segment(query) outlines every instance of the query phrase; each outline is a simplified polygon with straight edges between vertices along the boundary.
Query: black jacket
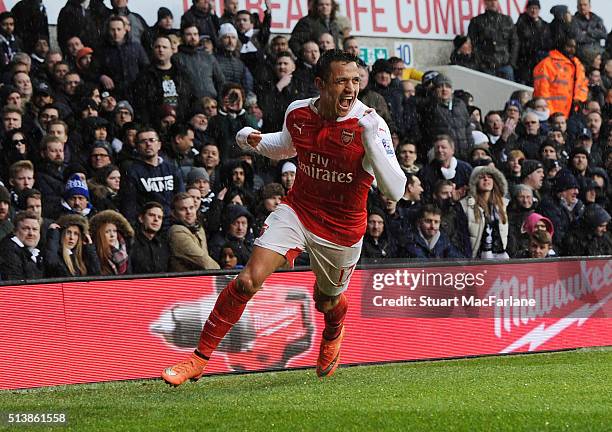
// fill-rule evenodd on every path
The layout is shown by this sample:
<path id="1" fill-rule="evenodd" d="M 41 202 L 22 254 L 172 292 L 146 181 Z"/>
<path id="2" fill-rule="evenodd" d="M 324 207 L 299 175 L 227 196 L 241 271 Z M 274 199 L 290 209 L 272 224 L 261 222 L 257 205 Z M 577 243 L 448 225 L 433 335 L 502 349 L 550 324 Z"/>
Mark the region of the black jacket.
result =
<path id="1" fill-rule="evenodd" d="M 527 83 L 532 83 L 533 79 L 532 75 L 535 65 L 541 60 L 548 55 L 548 51 L 553 48 L 549 23 L 541 19 L 535 21 L 529 17 L 525 12 L 519 16 L 516 25 L 516 30 L 520 45 L 517 63 L 517 71 L 519 76 Z"/>
<path id="2" fill-rule="evenodd" d="M 477 65 L 475 59 L 475 57 L 473 53 L 469 55 L 460 53 L 456 49 L 451 53 L 450 60 L 450 64 L 455 65 L 462 66 L 471 69 L 477 69 Z"/>
<path id="3" fill-rule="evenodd" d="M 149 59 L 144 49 L 140 43 L 134 42 L 126 38 L 125 42 L 121 45 L 108 41 L 95 53 L 99 61 L 99 69 L 100 73 L 108 76 L 114 81 L 116 97 L 131 100 L 130 88 L 136 79 L 140 71 L 149 66 Z"/>
<path id="4" fill-rule="evenodd" d="M 220 26 L 219 17 L 215 14 L 201 12 L 194 4 L 181 18 L 181 28 L 183 28 L 186 23 L 195 23 L 199 31 L 199 36 L 201 37 L 207 35 L 214 41 L 216 41 L 218 37 L 218 33 Z"/>
<path id="5" fill-rule="evenodd" d="M 292 52 L 297 55 L 301 52 L 302 45 L 309 40 L 318 41 L 322 33 L 330 33 L 333 37 L 337 47 L 340 47 L 342 38 L 341 30 L 338 24 L 335 20 L 330 20 L 328 25 L 323 19 L 316 15 L 311 15 L 309 14 L 298 21 L 293 30 L 289 42 L 289 46 Z"/>
<path id="6" fill-rule="evenodd" d="M 435 203 L 442 211 L 440 227 L 440 231 L 448 236 L 450 242 L 464 257 L 472 257 L 472 252 L 468 229 L 468 221 L 462 206 L 457 202 L 449 199 L 444 201 L 438 201 Z"/>
<path id="7" fill-rule="evenodd" d="M 511 17 L 497 12 L 485 11 L 484 13 L 473 18 L 470 22 L 468 29 L 468 35 L 472 41 L 477 65 L 480 69 L 487 70 L 494 69 L 508 65 L 515 66 L 517 61 L 519 48 L 519 42 L 513 21 Z"/>
<path id="8" fill-rule="evenodd" d="M 540 147 L 545 140 L 545 137 L 541 135 L 529 135 L 525 133 L 520 135 L 519 136 L 516 142 L 516 147 L 524 153 L 527 159 L 540 159 L 539 150 Z"/>
<path id="9" fill-rule="evenodd" d="M 440 102 L 433 96 L 419 114 L 420 120 L 420 130 L 422 134 L 423 148 L 431 148 L 434 139 L 437 135 L 448 134 L 454 139 L 455 145 L 455 153 L 456 157 L 463 160 L 467 160 L 469 151 L 473 143 L 473 139 L 469 113 L 463 101 L 457 98 L 452 98 L 452 108 Z"/>
<path id="10" fill-rule="evenodd" d="M 130 253 L 130 258 L 133 274 L 144 274 L 163 273 L 168 271 L 168 264 L 170 255 L 170 251 L 167 239 L 163 235 L 158 233 L 151 241 L 142 233 L 142 229 L 138 229 L 136 233 Z"/>
<path id="11" fill-rule="evenodd" d="M 300 90 L 304 98 L 319 96 L 319 91 L 314 84 L 315 74 L 314 66 L 309 66 L 302 62 L 300 62 L 293 74 L 292 79 L 292 83 L 296 82 L 295 83 Z M 269 82 L 268 80 L 263 82 Z M 260 83 L 263 81 L 259 81 Z"/>
<path id="12" fill-rule="evenodd" d="M 9 235 L 0 243 L 0 248 L 3 252 L 0 255 L 0 273 L 2 280 L 26 280 L 39 279 L 43 277 L 43 262 L 42 251 L 38 256 L 35 262 L 32 258 L 31 252 L 25 247 L 20 246 L 12 240 L 13 236 Z"/>
<path id="13" fill-rule="evenodd" d="M 366 234 L 363 239 L 363 244 L 361 254 L 361 259 L 367 259 L 370 261 L 377 261 L 382 259 L 395 258 L 398 256 L 398 248 L 395 239 L 388 235 L 386 229 L 378 240 L 374 240 L 369 234 Z"/>
<path id="14" fill-rule="evenodd" d="M 61 200 L 65 184 L 63 180 L 63 166 L 59 167 L 49 162 L 43 162 L 38 168 L 36 172 L 36 178 L 35 187 L 41 192 L 43 203 L 43 216 L 52 219 L 59 217 L 62 212 Z"/>
<path id="15" fill-rule="evenodd" d="M 566 236 L 573 225 L 576 226 L 580 221 L 584 212 L 585 206 L 579 199 L 571 213 L 562 205 L 560 199 L 557 197 L 545 197 L 542 201 L 539 207 L 539 213 L 547 217 L 552 221 L 555 232 L 554 233 L 553 242 L 556 250 L 562 250 L 561 244 L 562 245 Z"/>
<path id="16" fill-rule="evenodd" d="M 32 53 L 35 45 L 38 38 L 43 37 L 49 40 L 49 27 L 46 9 L 41 0 L 21 0 L 12 8 L 11 13 L 13 14 L 15 22 L 15 34 L 21 38 L 24 50 L 28 53 Z"/>
<path id="17" fill-rule="evenodd" d="M 264 120 L 262 132 L 276 132 L 282 130 L 284 121 L 285 112 L 290 103 L 303 97 L 299 84 L 292 78 L 289 84 L 279 92 L 276 86 L 276 82 L 267 82 L 260 86 L 257 92 L 258 103 L 264 114 L 263 118 Z"/>
<path id="18" fill-rule="evenodd" d="M 243 33 L 238 32 L 238 38 L 243 46 L 241 50 L 240 58 L 254 75 L 259 63 L 265 61 L 265 48 L 268 44 L 270 32 L 272 17 L 271 11 L 267 9 L 264 13 L 264 18 L 257 29 L 253 29 L 252 37 L 250 37 Z M 258 50 L 253 52 L 252 47 L 256 48 Z M 249 44 L 249 42 L 252 46 L 243 47 Z"/>
<path id="19" fill-rule="evenodd" d="M 391 83 L 388 87 L 383 87 L 372 81 L 370 88 L 381 95 L 387 103 L 391 116 L 395 125 L 402 125 L 403 115 L 403 102 L 404 98 L 400 88 Z"/>
<path id="20" fill-rule="evenodd" d="M 137 97 L 134 97 L 134 107 L 136 115 L 143 124 L 156 124 L 160 116 L 160 107 L 164 104 L 175 106 L 178 123 L 187 120 L 187 116 L 191 110 L 193 93 L 193 89 L 190 78 L 183 69 L 178 66 L 173 66 L 168 70 L 161 70 L 154 65 L 149 65 L 146 69 L 142 70 L 134 83 L 133 92 Z"/>
<path id="21" fill-rule="evenodd" d="M 218 115 L 210 119 L 208 128 L 209 136 L 213 138 L 219 148 L 222 160 L 226 161 L 233 158 L 237 158 L 244 153 L 236 143 L 236 135 L 239 130 L 247 126 L 257 128 L 256 120 L 244 110 L 237 114 L 229 113 L 219 110 Z"/>
<path id="22" fill-rule="evenodd" d="M 71 275 L 65 263 L 62 255 L 61 238 L 61 230 L 57 229 L 48 229 L 46 247 L 44 254 L 44 271 L 45 277 L 67 277 L 84 276 L 79 274 L 75 275 Z M 87 271 L 87 276 L 100 275 L 100 265 L 94 244 L 83 245 L 83 258 Z M 75 270 L 78 270 L 75 264 Z"/>
<path id="23" fill-rule="evenodd" d="M 104 4 L 103 0 L 91 0 L 89 6 L 87 14 L 84 15 L 80 0 L 68 0 L 66 4 L 60 11 L 57 23 L 57 38 L 62 51 L 66 52 L 66 44 L 69 39 L 74 36 L 79 36 L 84 45 L 95 49 L 100 46 L 105 22 L 110 15 L 110 11 Z"/>
<path id="24" fill-rule="evenodd" d="M 609 231 L 600 236 L 594 234 L 594 227 L 582 223 L 577 229 L 573 229 L 566 235 L 561 248 L 561 254 L 564 256 L 587 256 L 612 255 L 612 235 Z"/>
<path id="25" fill-rule="evenodd" d="M 593 51 L 600 52 L 602 51 L 600 43 L 600 39 L 606 39 L 607 33 L 603 20 L 597 15 L 593 13 L 590 14 L 590 20 L 580 13 L 576 12 L 572 20 L 571 28 L 576 38 L 578 52 L 578 56 L 582 59 L 587 51 Z"/>
<path id="26" fill-rule="evenodd" d="M 522 226 L 526 218 L 535 211 L 533 207 L 528 210 L 515 204 L 512 200 L 507 209 L 507 213 L 509 222 L 509 229 L 506 251 L 512 259 L 513 258 L 517 257 L 520 252 L 527 249 L 529 245 L 529 235 L 522 232 Z"/>

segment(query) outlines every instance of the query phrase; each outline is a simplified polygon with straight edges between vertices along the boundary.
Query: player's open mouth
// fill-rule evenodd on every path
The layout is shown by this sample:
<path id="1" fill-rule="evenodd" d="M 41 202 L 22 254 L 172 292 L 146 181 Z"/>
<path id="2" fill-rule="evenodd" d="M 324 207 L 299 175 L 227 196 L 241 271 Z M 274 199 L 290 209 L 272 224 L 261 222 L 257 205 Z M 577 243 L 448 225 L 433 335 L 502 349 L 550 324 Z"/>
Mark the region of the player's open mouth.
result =
<path id="1" fill-rule="evenodd" d="M 343 97 L 340 97 L 339 102 L 340 107 L 346 110 L 350 109 L 352 103 L 354 98 L 352 97 L 354 96 L 347 96 Z"/>

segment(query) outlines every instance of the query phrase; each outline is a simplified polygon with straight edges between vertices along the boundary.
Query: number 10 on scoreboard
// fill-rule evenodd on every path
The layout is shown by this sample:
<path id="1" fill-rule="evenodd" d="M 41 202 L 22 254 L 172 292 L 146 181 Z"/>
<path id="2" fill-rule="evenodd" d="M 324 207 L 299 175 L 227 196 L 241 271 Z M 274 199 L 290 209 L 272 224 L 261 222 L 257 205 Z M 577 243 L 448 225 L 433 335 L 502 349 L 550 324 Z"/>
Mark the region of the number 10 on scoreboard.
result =
<path id="1" fill-rule="evenodd" d="M 413 66 L 413 47 L 411 43 L 407 42 L 395 42 L 395 48 L 394 52 L 396 53 L 397 57 L 401 58 L 407 66 Z"/>

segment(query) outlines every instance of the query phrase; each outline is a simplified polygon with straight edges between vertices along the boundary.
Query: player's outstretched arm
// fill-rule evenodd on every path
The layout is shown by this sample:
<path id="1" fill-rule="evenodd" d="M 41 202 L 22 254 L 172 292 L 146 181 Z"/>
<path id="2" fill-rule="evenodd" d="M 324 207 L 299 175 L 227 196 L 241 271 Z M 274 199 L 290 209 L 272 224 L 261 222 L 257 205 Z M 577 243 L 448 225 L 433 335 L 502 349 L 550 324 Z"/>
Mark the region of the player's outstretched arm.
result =
<path id="1" fill-rule="evenodd" d="M 404 195 L 405 191 L 406 177 L 396 158 L 392 143 L 391 135 L 387 125 L 381 117 L 377 114 L 375 110 L 365 112 L 367 113 L 359 120 L 359 124 L 362 128 L 362 139 L 366 154 L 366 158 L 364 158 L 364 169 L 373 174 L 376 180 L 378 188 L 388 197 L 396 202 Z"/>
<path id="2" fill-rule="evenodd" d="M 236 142 L 243 150 L 250 151 L 254 151 L 268 158 L 277 160 L 287 159 L 296 156 L 296 151 L 293 145 L 291 137 L 285 126 L 281 132 L 264 134 L 250 127 L 243 128 L 236 134 Z"/>

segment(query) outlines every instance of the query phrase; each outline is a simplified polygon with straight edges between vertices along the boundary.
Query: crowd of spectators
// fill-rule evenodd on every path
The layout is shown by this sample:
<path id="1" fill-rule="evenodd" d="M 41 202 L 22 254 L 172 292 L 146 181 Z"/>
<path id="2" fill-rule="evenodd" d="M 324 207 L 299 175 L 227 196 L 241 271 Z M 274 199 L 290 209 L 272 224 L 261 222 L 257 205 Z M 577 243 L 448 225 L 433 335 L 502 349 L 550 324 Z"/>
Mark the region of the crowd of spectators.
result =
<path id="1" fill-rule="evenodd" d="M 68 0 L 57 18 L 58 51 L 50 48 L 46 10 L 40 0 L 20 0 L 11 11 L 0 14 L 0 182 L 0 274 L 4 280 L 95 275 L 115 275 L 240 268 L 245 265 L 264 222 L 292 187 L 299 165 L 296 160 L 272 161 L 241 150 L 235 142 L 236 132 L 247 125 L 268 133 L 282 129 L 285 109 L 294 100 L 318 96 L 313 71 L 322 51 L 340 49 L 359 55 L 359 43 L 333 0 L 314 0 L 289 37 L 270 34 L 271 8 L 267 1 L 264 16 L 238 9 L 238 0 L 225 0 L 221 17 L 212 10 L 211 0 L 196 0 L 177 25 L 170 10 L 160 7 L 153 27 L 128 7 L 128 0 L 112 0 L 112 10 L 100 0 Z M 358 99 L 375 108 L 390 126 L 397 156 L 408 180 L 405 195 L 399 202 L 389 200 L 373 186 L 368 201 L 368 223 L 362 259 L 405 258 L 470 258 L 491 259 L 612 254 L 612 238 L 606 229 L 610 220 L 609 175 L 612 169 L 612 31 L 604 49 L 599 41 L 607 36 L 602 20 L 590 11 L 589 0 L 578 0 L 578 12 L 572 16 L 564 5 L 553 8 L 555 19 L 550 25 L 539 18 L 539 1 L 531 0 L 516 24 L 497 11 L 497 0 L 485 0 L 486 11 L 471 20 L 468 35 L 456 37 L 452 62 L 533 85 L 536 93 L 516 92 L 499 111 L 481 112 L 467 89 L 455 89 L 450 79 L 434 70 L 425 72 L 420 83 L 404 79 L 404 64 L 398 57 L 360 65 L 361 88 Z M 309 256 L 304 252 L 295 264 L 308 264 Z"/>

